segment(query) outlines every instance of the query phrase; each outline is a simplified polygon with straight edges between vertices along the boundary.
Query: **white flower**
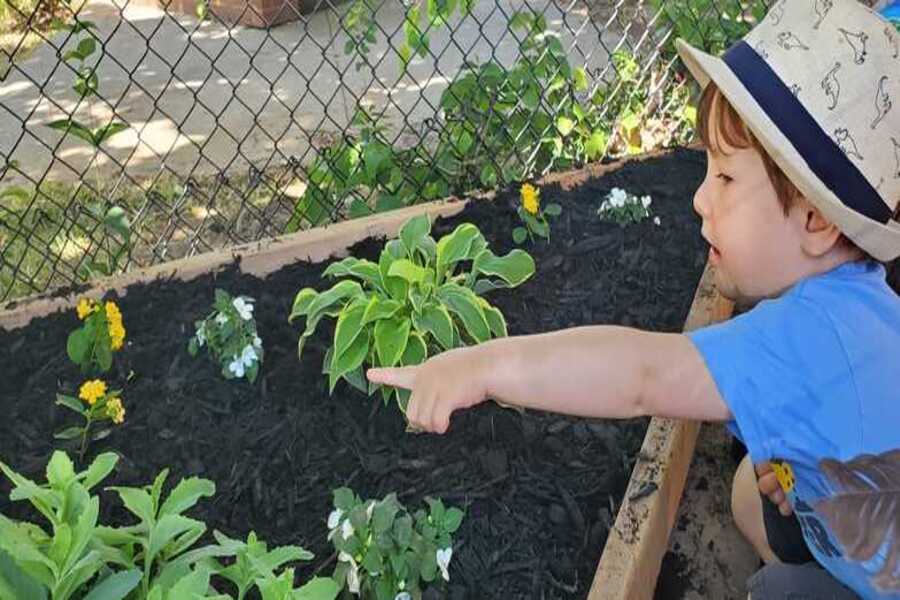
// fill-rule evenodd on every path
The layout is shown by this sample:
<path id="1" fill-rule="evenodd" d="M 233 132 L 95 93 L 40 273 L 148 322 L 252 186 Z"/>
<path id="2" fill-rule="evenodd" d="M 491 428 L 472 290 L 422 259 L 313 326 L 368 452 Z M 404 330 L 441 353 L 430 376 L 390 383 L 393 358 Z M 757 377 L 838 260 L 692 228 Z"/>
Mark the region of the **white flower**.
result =
<path id="1" fill-rule="evenodd" d="M 395 596 L 394 600 L 411 600 L 411 595 L 407 592 L 400 592 Z"/>
<path id="2" fill-rule="evenodd" d="M 229 370 L 237 377 L 243 377 L 246 371 L 246 368 L 252 366 L 258 358 L 255 351 L 252 346 L 248 345 L 243 350 L 242 354 L 239 356 L 235 356 L 233 360 L 229 363 Z"/>
<path id="3" fill-rule="evenodd" d="M 255 350 L 253 346 L 248 345 L 242 350 L 241 360 L 245 366 L 249 367 L 258 360 L 258 357 Z"/>
<path id="4" fill-rule="evenodd" d="M 262 342 L 261 338 L 257 335 L 255 335 L 254 338 L 253 342 L 253 346 L 256 348 L 261 348 L 262 344 Z"/>
<path id="5" fill-rule="evenodd" d="M 348 589 L 351 593 L 355 594 L 359 594 L 360 590 L 360 583 L 358 569 L 356 565 L 352 564 L 351 568 L 347 574 L 347 579 Z"/>
<path id="6" fill-rule="evenodd" d="M 199 327 L 196 332 L 196 338 L 199 346 L 203 346 L 206 340 L 205 333 L 205 324 Z"/>
<path id="7" fill-rule="evenodd" d="M 661 225 L 661 221 L 659 216 L 655 216 L 657 217 L 654 217 L 653 222 L 656 226 L 660 226 Z"/>
<path id="8" fill-rule="evenodd" d="M 327 525 L 330 530 L 337 528 L 340 523 L 343 516 L 343 510 L 337 508 L 329 514 L 327 521 Z"/>
<path id="9" fill-rule="evenodd" d="M 449 581 L 449 574 L 448 570 L 451 558 L 452 558 L 452 548 L 449 547 L 445 549 L 439 549 L 436 553 L 436 561 L 441 571 L 443 577 L 445 581 Z"/>
<path id="10" fill-rule="evenodd" d="M 244 376 L 245 372 L 245 366 L 243 362 L 240 357 L 235 357 L 234 360 L 229 363 L 229 369 L 235 376 L 239 378 Z"/>
<path id="11" fill-rule="evenodd" d="M 619 208 L 625 206 L 626 202 L 628 199 L 628 195 L 622 188 L 614 187 L 609 193 L 608 197 L 610 205 L 614 208 Z"/>
<path id="12" fill-rule="evenodd" d="M 352 556 L 342 550 L 339 555 L 339 561 L 350 563 L 350 568 L 347 574 L 347 583 L 349 591 L 354 594 L 359 594 L 360 588 L 360 583 L 358 569 L 357 565 Z"/>
<path id="13" fill-rule="evenodd" d="M 343 539 L 346 540 L 350 538 L 350 537 L 354 535 L 355 531 L 349 519 L 343 521 L 341 528 Z"/>
<path id="14" fill-rule="evenodd" d="M 228 316 L 222 313 L 220 313 L 216 316 L 215 320 L 218 325 L 223 325 L 228 322 Z"/>
<path id="15" fill-rule="evenodd" d="M 641 200 L 643 206 L 646 210 L 651 205 L 652 201 L 651 197 L 648 194 L 647 196 L 643 196 Z"/>
<path id="16" fill-rule="evenodd" d="M 252 318 L 253 308 L 253 300 L 249 298 L 245 299 L 244 297 L 239 297 L 233 300 L 233 305 L 242 319 L 245 320 L 249 320 Z"/>

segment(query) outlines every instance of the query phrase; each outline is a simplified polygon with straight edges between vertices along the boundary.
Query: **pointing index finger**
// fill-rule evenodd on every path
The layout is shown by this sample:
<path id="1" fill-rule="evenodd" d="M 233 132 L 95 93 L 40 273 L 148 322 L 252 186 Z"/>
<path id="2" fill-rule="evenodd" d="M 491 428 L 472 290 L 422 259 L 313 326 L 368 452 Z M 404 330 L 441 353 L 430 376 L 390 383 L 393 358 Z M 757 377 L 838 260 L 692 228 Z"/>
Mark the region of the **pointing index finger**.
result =
<path id="1" fill-rule="evenodd" d="M 370 382 L 411 390 L 415 381 L 416 367 L 398 367 L 394 368 L 372 368 L 367 371 L 367 377 Z"/>

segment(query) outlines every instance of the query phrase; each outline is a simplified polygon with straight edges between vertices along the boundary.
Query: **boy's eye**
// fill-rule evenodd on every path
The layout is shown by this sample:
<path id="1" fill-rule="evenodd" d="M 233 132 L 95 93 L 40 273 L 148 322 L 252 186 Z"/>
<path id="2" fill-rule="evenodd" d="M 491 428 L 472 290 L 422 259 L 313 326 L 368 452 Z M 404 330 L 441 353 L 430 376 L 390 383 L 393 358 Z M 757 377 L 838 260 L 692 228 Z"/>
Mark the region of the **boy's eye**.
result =
<path id="1" fill-rule="evenodd" d="M 716 178 L 720 179 L 726 183 L 731 182 L 733 179 L 729 176 L 723 173 L 717 173 Z"/>

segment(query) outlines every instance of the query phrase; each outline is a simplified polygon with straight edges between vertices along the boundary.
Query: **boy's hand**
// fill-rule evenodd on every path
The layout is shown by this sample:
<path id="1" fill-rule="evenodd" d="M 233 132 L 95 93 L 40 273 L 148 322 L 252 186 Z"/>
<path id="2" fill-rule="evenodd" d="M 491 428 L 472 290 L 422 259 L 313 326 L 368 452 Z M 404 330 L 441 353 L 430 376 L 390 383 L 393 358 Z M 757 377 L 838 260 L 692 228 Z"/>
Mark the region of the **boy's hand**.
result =
<path id="1" fill-rule="evenodd" d="M 478 347 L 455 349 L 433 357 L 418 366 L 391 368 L 376 368 L 367 370 L 367 378 L 372 382 L 407 389 L 412 392 L 406 411 L 407 420 L 412 428 L 443 434 L 448 430 L 451 413 L 459 409 L 473 406 L 487 399 L 487 391 L 485 371 L 489 362 L 479 356 Z"/>
<path id="2" fill-rule="evenodd" d="M 758 481 L 758 485 L 760 492 L 767 496 L 770 501 L 777 505 L 780 513 L 786 517 L 792 515 L 792 508 L 784 492 L 770 463 L 764 462 L 755 466 Z"/>

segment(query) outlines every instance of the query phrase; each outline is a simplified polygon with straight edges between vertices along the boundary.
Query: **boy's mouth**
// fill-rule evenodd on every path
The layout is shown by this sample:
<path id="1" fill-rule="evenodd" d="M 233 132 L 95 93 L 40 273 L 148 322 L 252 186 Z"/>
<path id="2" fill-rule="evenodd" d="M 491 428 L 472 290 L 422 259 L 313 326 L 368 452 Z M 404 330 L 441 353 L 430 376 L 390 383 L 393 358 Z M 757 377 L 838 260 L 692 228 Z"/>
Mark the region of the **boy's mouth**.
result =
<path id="1" fill-rule="evenodd" d="M 709 255 L 709 260 L 714 264 L 718 263 L 719 259 L 721 258 L 721 254 L 719 250 L 714 246 L 710 246 Z"/>

